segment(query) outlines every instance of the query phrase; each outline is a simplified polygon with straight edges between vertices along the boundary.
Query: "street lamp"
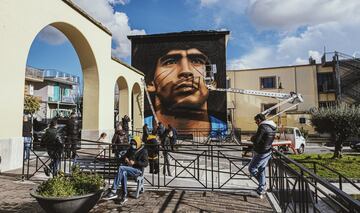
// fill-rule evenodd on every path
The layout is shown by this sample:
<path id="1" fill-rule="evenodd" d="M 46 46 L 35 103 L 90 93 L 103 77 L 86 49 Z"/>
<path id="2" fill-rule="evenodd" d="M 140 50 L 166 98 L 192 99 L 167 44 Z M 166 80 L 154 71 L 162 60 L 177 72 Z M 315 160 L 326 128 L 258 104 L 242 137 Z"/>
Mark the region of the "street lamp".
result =
<path id="1" fill-rule="evenodd" d="M 280 75 L 278 78 L 278 92 L 280 93 L 282 89 L 283 89 L 282 84 L 280 80 Z M 278 125 L 280 128 L 281 124 L 281 116 L 279 113 L 278 118 Z M 278 108 L 278 112 L 280 112 L 281 108 L 280 110 L 280 105 Z M 279 103 L 281 102 L 279 101 L 278 101 Z"/>

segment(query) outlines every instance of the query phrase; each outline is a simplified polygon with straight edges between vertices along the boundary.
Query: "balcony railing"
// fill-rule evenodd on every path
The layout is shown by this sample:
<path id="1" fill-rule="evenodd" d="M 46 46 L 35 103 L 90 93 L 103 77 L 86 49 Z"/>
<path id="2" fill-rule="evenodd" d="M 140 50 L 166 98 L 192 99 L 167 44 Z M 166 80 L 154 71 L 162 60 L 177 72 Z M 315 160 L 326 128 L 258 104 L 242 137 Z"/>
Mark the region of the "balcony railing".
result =
<path id="1" fill-rule="evenodd" d="M 30 79 L 38 81 L 43 81 L 44 79 L 44 71 L 42 70 L 27 66 L 26 69 L 25 73 L 25 77 L 28 79 Z"/>
<path id="2" fill-rule="evenodd" d="M 64 82 L 62 83 L 79 84 L 80 82 L 80 78 L 77 76 L 62 72 L 57 70 L 49 69 L 47 71 L 46 69 L 44 75 L 45 79 L 51 79 L 55 81 Z"/>

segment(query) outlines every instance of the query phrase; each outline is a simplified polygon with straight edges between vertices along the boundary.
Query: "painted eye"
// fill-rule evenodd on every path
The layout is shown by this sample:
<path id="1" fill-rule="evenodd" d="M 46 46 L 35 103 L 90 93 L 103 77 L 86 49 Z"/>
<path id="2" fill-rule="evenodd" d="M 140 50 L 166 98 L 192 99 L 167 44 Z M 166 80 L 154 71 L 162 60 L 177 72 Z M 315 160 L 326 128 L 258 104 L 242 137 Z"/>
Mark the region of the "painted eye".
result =
<path id="1" fill-rule="evenodd" d="M 177 64 L 177 61 L 179 61 L 175 58 L 169 58 L 167 59 L 162 62 L 163 67 L 164 66 L 171 65 L 173 64 Z"/>
<path id="2" fill-rule="evenodd" d="M 199 65 L 205 65 L 206 63 L 206 61 L 201 58 L 195 58 L 191 60 L 191 63 Z"/>

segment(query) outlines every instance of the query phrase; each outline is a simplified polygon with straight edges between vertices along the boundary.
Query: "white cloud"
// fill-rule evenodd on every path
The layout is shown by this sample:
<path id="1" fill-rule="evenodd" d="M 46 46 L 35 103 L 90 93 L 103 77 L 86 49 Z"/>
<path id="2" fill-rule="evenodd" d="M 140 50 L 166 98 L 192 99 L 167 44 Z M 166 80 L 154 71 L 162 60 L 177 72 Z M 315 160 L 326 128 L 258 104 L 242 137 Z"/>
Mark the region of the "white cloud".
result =
<path id="1" fill-rule="evenodd" d="M 130 56 L 131 48 L 130 42 L 127 37 L 127 35 L 134 35 L 145 34 L 145 30 L 132 29 L 129 25 L 129 19 L 125 13 L 119 12 L 114 11 L 113 6 L 119 4 L 124 5 L 130 2 L 130 0 L 98 0 L 94 1 L 84 0 L 73 0 L 76 4 L 109 29 L 112 33 L 112 37 L 114 44 L 114 48 L 112 52 L 116 57 L 123 58 Z M 49 44 L 54 45 L 59 45 L 67 41 L 67 38 L 59 31 L 55 27 L 48 26 L 39 33 L 39 38 Z"/>
<path id="2" fill-rule="evenodd" d="M 267 29 L 272 29 L 276 28 L 283 29 L 295 29 L 301 26 L 315 25 L 323 23 L 341 21 L 345 22 L 360 18 L 360 13 L 358 12 L 360 8 L 360 1 L 356 0 L 349 0 L 345 1 L 341 0 L 286 0 L 288 1 L 280 0 L 253 0 L 249 5 L 248 10 L 247 10 L 253 22 L 259 27 Z"/>
<path id="3" fill-rule="evenodd" d="M 294 0 L 283 1 L 279 0 L 253 0 L 250 4 L 248 11 L 254 23 L 261 29 L 275 30 L 280 38 L 270 46 L 265 45 L 261 46 L 260 42 L 255 46 L 253 51 L 236 59 L 230 60 L 229 66 L 252 68 L 267 66 L 283 66 L 297 64 L 306 64 L 310 56 L 318 62 L 319 62 L 325 46 L 327 51 L 339 51 L 351 55 L 360 50 L 360 30 L 358 26 L 360 25 L 360 13 L 355 12 L 360 9 L 360 1 L 350 0 L 346 1 L 334 0 L 310 0 L 306 1 Z M 267 49 L 273 54 L 269 57 L 265 57 L 261 50 Z M 239 65 L 233 64 L 238 61 Z M 257 54 L 260 57 L 253 57 Z M 302 33 L 295 33 L 298 31 Z"/>
<path id="4" fill-rule="evenodd" d="M 39 32 L 38 37 L 41 41 L 45 42 L 51 45 L 59 45 L 64 43 L 67 41 L 67 37 L 61 32 L 55 28 L 49 25 L 44 28 Z"/>
<path id="5" fill-rule="evenodd" d="M 211 7 L 216 8 L 219 12 L 226 11 L 231 12 L 237 14 L 241 14 L 245 11 L 249 4 L 249 1 L 251 0 L 225 0 L 227 1 L 221 0 L 223 1 L 217 0 L 200 0 L 200 7 Z M 228 12 L 227 15 L 229 15 Z"/>
<path id="6" fill-rule="evenodd" d="M 217 3 L 218 2 L 220 1 L 218 0 L 200 0 L 200 6 L 203 7 L 208 7 Z"/>
<path id="7" fill-rule="evenodd" d="M 265 67 L 269 66 L 269 62 L 270 62 L 273 56 L 273 48 L 269 47 L 256 47 L 248 54 L 238 59 L 233 59 L 229 60 L 227 67 L 228 70 L 233 70 L 242 69 Z"/>
<path id="8" fill-rule="evenodd" d="M 131 1 L 129 0 L 108 0 L 109 3 L 115 5 L 116 4 L 120 4 L 124 5 L 129 3 Z"/>
<path id="9" fill-rule="evenodd" d="M 128 17 L 125 13 L 119 12 L 114 11 L 112 5 L 119 4 L 123 5 L 129 2 L 129 0 L 103 0 L 91 1 L 91 5 L 88 0 L 75 0 L 76 4 L 86 11 L 96 19 L 106 26 L 112 33 L 115 46 L 112 51 L 114 55 L 120 58 L 124 58 L 130 56 L 131 49 L 130 45 L 130 41 L 128 40 L 127 35 L 134 35 L 145 34 L 145 30 L 132 29 L 129 25 L 129 21 Z"/>

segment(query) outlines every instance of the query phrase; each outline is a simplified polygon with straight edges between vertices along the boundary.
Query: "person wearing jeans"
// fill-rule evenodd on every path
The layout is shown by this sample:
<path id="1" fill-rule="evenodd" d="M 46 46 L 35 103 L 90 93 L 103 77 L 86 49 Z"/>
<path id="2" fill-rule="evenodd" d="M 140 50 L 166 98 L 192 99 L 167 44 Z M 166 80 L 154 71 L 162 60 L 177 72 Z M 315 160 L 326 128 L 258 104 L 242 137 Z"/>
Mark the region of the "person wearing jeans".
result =
<path id="1" fill-rule="evenodd" d="M 63 152 L 63 142 L 61 138 L 57 129 L 57 121 L 53 119 L 50 123 L 49 127 L 46 131 L 44 135 L 42 136 L 41 143 L 45 145 L 47 149 L 48 154 L 51 160 L 51 163 L 47 166 L 44 167 L 44 171 L 47 176 L 49 176 L 51 172 L 55 177 L 58 173 L 59 165 L 61 160 L 61 156 Z"/>
<path id="2" fill-rule="evenodd" d="M 32 125 L 31 121 L 29 121 L 28 117 L 25 115 L 23 118 L 23 129 L 24 147 L 24 153 L 23 158 L 24 160 L 28 160 L 30 156 L 30 152 L 32 144 Z"/>
<path id="3" fill-rule="evenodd" d="M 111 188 L 104 196 L 104 200 L 110 200 L 118 198 L 117 190 L 120 184 L 122 188 L 122 194 L 120 202 L 122 206 L 127 200 L 128 195 L 127 188 L 127 179 L 130 175 L 130 177 L 135 177 L 140 176 L 144 173 L 144 168 L 148 166 L 148 154 L 147 150 L 142 146 L 140 136 L 136 136 L 130 140 L 130 147 L 124 156 L 124 161 L 126 165 L 119 166 L 118 170 Z"/>
<path id="4" fill-rule="evenodd" d="M 271 159 L 271 152 L 270 152 L 263 154 L 259 154 L 255 152 L 254 153 L 253 157 L 249 165 L 249 170 L 250 174 L 256 178 L 259 184 L 257 189 L 257 193 L 260 195 L 265 193 L 266 189 L 266 177 L 265 170 L 269 160 Z"/>
<path id="5" fill-rule="evenodd" d="M 269 160 L 271 159 L 271 147 L 275 137 L 275 131 L 277 127 L 273 121 L 267 121 L 264 114 L 259 114 L 254 117 L 255 122 L 258 126 L 257 133 L 250 139 L 254 144 L 254 152 L 253 157 L 249 165 L 248 169 L 251 175 L 255 177 L 258 181 L 258 187 L 256 190 L 257 194 L 261 197 L 266 193 L 266 177 L 265 170 Z"/>

